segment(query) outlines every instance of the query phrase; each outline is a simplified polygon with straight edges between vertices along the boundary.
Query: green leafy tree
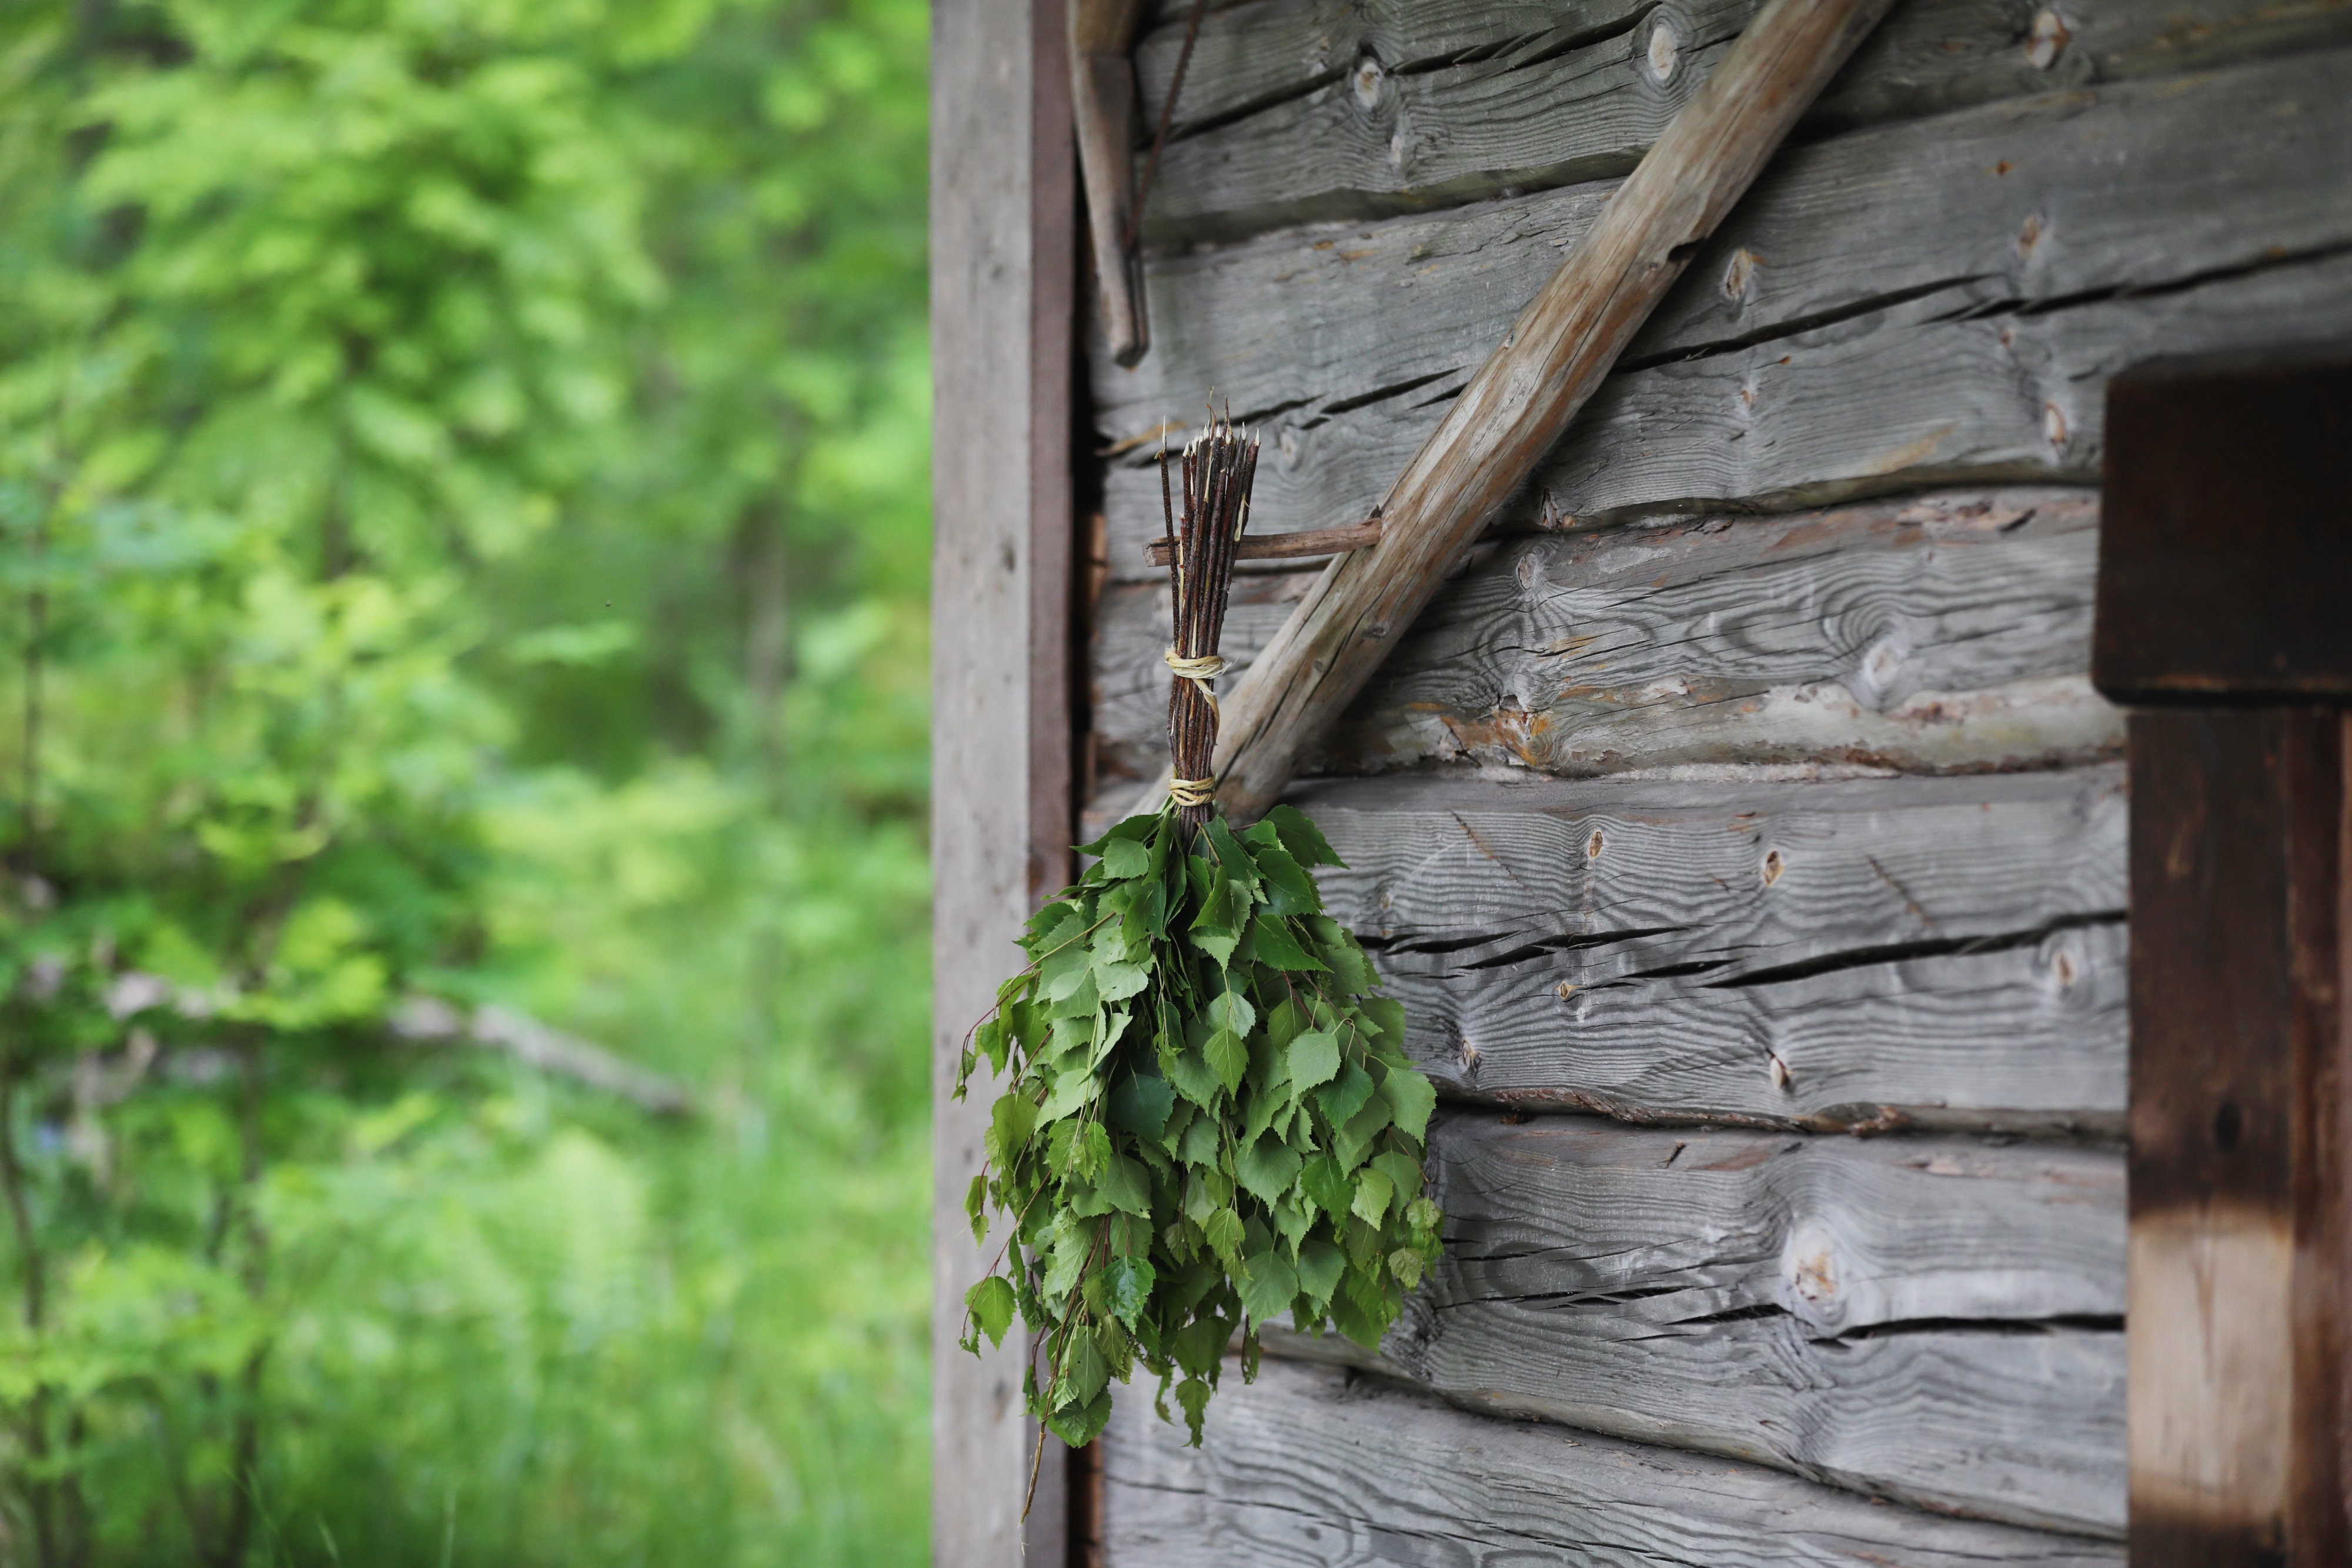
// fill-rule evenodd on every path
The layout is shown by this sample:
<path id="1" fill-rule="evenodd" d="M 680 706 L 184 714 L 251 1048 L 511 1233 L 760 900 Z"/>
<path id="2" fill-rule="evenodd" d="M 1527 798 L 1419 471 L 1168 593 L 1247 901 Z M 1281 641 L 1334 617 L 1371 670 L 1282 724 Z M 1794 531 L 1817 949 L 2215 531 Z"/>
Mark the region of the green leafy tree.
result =
<path id="1" fill-rule="evenodd" d="M 923 9 L 908 1 L 251 0 L 134 5 L 41 0 L 0 16 L 0 707 L 7 795 L 0 910 L 0 1143 L 9 1311 L 0 1322 L 0 1550 L 30 1562 L 909 1561 L 920 1554 L 922 1207 L 923 401 Z M 419 1020 L 488 1006 L 548 1019 L 693 1086 L 697 1113 L 671 1124 L 495 1053 L 419 1045 Z"/>

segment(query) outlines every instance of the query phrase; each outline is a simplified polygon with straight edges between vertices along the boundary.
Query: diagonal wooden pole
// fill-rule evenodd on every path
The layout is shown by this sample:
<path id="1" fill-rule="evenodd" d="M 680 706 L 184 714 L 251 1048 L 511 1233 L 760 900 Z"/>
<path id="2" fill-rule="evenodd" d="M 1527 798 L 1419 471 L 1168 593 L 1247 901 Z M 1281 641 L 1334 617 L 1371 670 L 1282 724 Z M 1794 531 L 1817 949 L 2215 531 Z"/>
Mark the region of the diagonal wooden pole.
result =
<path id="1" fill-rule="evenodd" d="M 1288 784 L 1300 747 L 1353 699 L 1442 583 L 1449 566 L 1561 435 L 1697 248 L 1751 183 L 1808 106 L 1889 7 L 1893 0 L 1771 0 L 1616 193 L 1601 219 L 1533 299 L 1386 495 L 1377 542 L 1332 560 L 1224 704 L 1215 761 L 1219 803 L 1237 820 L 1259 816 Z M 1148 810 L 1164 797 L 1165 780 L 1138 808 Z"/>

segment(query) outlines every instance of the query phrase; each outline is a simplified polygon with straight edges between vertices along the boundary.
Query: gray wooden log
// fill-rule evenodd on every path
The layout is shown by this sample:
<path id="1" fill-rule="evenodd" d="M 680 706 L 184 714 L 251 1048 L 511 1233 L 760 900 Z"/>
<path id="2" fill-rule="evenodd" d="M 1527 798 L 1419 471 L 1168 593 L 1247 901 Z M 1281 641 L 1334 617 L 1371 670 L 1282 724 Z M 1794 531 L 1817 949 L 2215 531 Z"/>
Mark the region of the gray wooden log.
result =
<path id="1" fill-rule="evenodd" d="M 1295 792 L 1349 865 L 1323 874 L 1328 907 L 1363 939 L 1407 1014 L 1410 1050 L 1448 1094 L 1525 1105 L 1590 1109 L 1635 1120 L 1839 1128 L 1895 1125 L 2118 1130 L 2126 1094 L 2125 836 L 2127 814 L 2120 770 L 2111 766 L 2062 773 L 1835 782 L 1486 782 L 1420 779 L 1321 784 Z"/>
<path id="2" fill-rule="evenodd" d="M 1785 1315 L 1817 1340 L 1927 1323 L 2039 1323 L 2062 1319 L 2120 1319 L 2124 1307 L 2125 1181 L 2121 1151 L 2039 1142 L 1946 1137 L 1848 1138 L 1743 1131 L 1631 1128 L 1582 1116 L 1543 1116 L 1515 1124 L 1485 1113 L 1447 1113 L 1436 1121 L 1430 1145 L 1434 1195 L 1444 1211 L 1445 1254 L 1429 1300 L 1441 1333 L 1455 1311 L 1484 1302 L 1545 1301 L 1562 1313 L 1616 1310 L 1636 1296 L 1645 1314 L 1692 1323 L 1738 1312 Z"/>
<path id="3" fill-rule="evenodd" d="M 1064 1466 L 1043 1466 L 1034 1513 L 1022 1518 L 1035 1429 L 1021 1402 L 1024 1355 L 1017 1343 L 973 1357 L 961 1349 L 963 1293 L 987 1267 L 961 1215 L 966 1185 L 982 1166 L 991 1096 L 984 1082 L 961 1101 L 951 1097 L 965 1029 L 992 1001 L 1024 921 L 1066 871 L 1071 722 L 1066 661 L 1072 512 L 1067 448 L 1076 298 L 1076 176 L 1061 0 L 945 0 L 934 9 L 930 90 L 930 358 L 933 380 L 932 766 L 960 786 L 932 794 L 929 839 L 932 875 L 930 1458 L 933 1568 L 1006 1568 L 1060 1556 Z"/>
<path id="4" fill-rule="evenodd" d="M 2021 488 L 1942 494 L 1760 519 L 1730 518 L 1513 540 L 1442 591 L 1364 693 L 1308 755 L 1314 768 L 1343 774 L 1464 759 L 1575 775 L 1732 763 L 1933 771 L 2049 766 L 2119 754 L 2122 717 L 2086 685 L 2097 504 L 2089 491 Z M 1104 595 L 1091 659 L 1098 758 L 1106 774 L 1148 778 L 1164 765 L 1164 589 L 1120 585 Z M 1239 679 L 1307 580 L 1288 574 L 1239 580 L 1225 641 L 1228 684 Z"/>
<path id="5" fill-rule="evenodd" d="M 1105 1438 L 1107 1561 L 1112 1568 L 1486 1568 L 1534 1562 L 1570 1562 L 1618 1568 L 1984 1568 L 1999 1563 L 2073 1568 L 2121 1564 L 2120 1547 L 2074 1537 L 1941 1517 L 1868 1500 L 1757 1467 L 1529 1424 L 1479 1418 L 1392 1385 L 1339 1371 L 1268 1361 L 1255 1385 L 1244 1386 L 1233 1367 L 1210 1409 L 1203 1448 L 1183 1448 L 1183 1428 L 1157 1421 L 1145 1389 L 1122 1389 Z"/>
<path id="6" fill-rule="evenodd" d="M 1825 1481 L 1949 1511 L 2047 1527 L 2119 1531 L 2123 1515 L 2123 1164 L 2116 1151 L 1987 1145 L 1972 1140 L 1859 1140 L 1629 1130 L 1575 1117 L 1517 1126 L 1470 1116 L 1442 1124 L 1432 1147 L 1448 1226 L 1448 1260 L 1374 1356 L 1338 1339 L 1269 1333 L 1272 1354 L 1381 1368 L 1474 1407 L 1544 1416 L 1581 1427 L 1766 1463 Z"/>
<path id="7" fill-rule="evenodd" d="M 1612 0 L 1559 5 L 1261 0 L 1216 11 L 1204 27 L 1145 232 L 1155 243 L 1230 236 L 1293 223 L 1395 214 L 1625 172 L 1656 131 L 1671 105 L 1752 11 L 1755 0 L 1682 0 L 1663 8 Z M 1822 131 L 1940 113 L 1986 102 L 2352 43 L 2352 9 L 2330 3 L 2283 8 L 2259 0 L 2184 0 L 2160 6 L 2109 0 L 2040 8 L 2030 0 L 1914 0 L 1895 13 L 1825 90 L 1808 120 Z M 1138 47 L 1138 67 L 1147 113 L 1157 114 L 1181 37 L 1175 26 L 1157 29 Z M 1673 65 L 1660 78 L 1650 54 L 1662 26 L 1672 38 Z"/>
<path id="8" fill-rule="evenodd" d="M 2352 329 L 2340 267 L 2296 259 L 2352 245 L 2352 175 L 2336 152 L 2352 134 L 2352 56 L 2337 55 L 2010 105 L 1790 151 L 1767 173 L 1627 353 L 1639 369 L 1613 376 L 1507 521 L 1724 505 L 1790 505 L 1964 476 L 2095 477 L 2104 375 L 2160 346 L 2300 338 Z M 1269 441 L 1254 515 L 1268 532 L 1360 519 L 1533 282 L 1590 222 L 1602 191 L 1580 190 L 1428 220 L 1288 235 L 1225 251 L 1154 263 L 1155 312 L 1170 325 L 1160 354 L 1133 378 L 1097 372 L 1099 416 L 1114 437 L 1198 401 L 1206 383 L 1255 414 Z M 1106 477 L 1115 576 L 1139 578 L 1133 551 L 1159 530 L 1156 479 L 1115 462 Z M 1687 364 L 1661 358 L 1706 349 Z"/>
<path id="9" fill-rule="evenodd" d="M 1694 252 L 1753 182 L 1802 110 L 1884 12 L 1891 0 L 1769 0 L 1614 193 L 1605 212 L 1526 306 L 1385 493 L 1379 508 L 1384 526 L 1379 542 L 1333 560 L 1223 707 L 1213 768 L 1220 807 L 1244 821 L 1271 805 L 1293 774 L 1300 747 L 1327 726 L 1381 664 L 1454 565 L 1591 397 Z"/>
<path id="10" fill-rule="evenodd" d="M 2352 134 L 2352 56 L 2273 61 L 2194 78 L 2042 96 L 1918 123 L 1897 124 L 1784 151 L 1628 351 L 1637 361 L 1766 335 L 1931 290 L 1972 308 L 2050 302 L 2099 290 L 2144 289 L 2345 243 L 2352 176 L 2336 152 Z M 1120 440 L 1199 403 L 1210 381 L 1243 412 L 1297 405 L 1293 424 L 1412 382 L 1465 374 L 1600 210 L 1606 185 L 1482 205 L 1434 218 L 1310 229 L 1152 262 L 1154 308 L 1181 332 L 1169 358 L 1129 375 L 1097 371 L 1097 422 Z"/>
<path id="11" fill-rule="evenodd" d="M 1357 1365 L 1407 1378 L 1460 1405 L 1495 1414 L 1531 1416 L 1612 1436 L 1762 1463 L 1826 1483 L 1963 1516 L 2119 1537 L 2125 1519 L 2124 1337 L 2118 1327 L 1929 1326 L 1817 1343 L 1791 1319 L 1769 1313 L 1694 1323 L 1643 1301 L 1570 1311 L 1544 1301 L 1469 1302 L 1441 1312 L 1418 1296 L 1377 1357 L 1336 1336 L 1312 1339 L 1268 1330 L 1269 1354 Z"/>

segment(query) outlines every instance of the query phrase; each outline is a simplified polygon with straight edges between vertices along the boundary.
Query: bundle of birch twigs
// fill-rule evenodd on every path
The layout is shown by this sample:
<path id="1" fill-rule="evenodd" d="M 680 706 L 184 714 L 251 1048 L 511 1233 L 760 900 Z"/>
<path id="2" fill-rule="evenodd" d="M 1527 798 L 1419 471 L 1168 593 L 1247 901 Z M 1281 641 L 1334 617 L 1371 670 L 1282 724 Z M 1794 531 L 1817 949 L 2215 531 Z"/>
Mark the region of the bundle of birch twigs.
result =
<path id="1" fill-rule="evenodd" d="M 1001 1222 L 1004 1238 L 987 1275 L 967 1293 L 969 1348 L 1004 1338 L 1017 1314 L 1032 1333 L 1024 1396 L 1044 1427 L 1075 1446 L 1090 1440 L 1110 1415 L 1110 1385 L 1144 1370 L 1181 1411 L 1194 1442 L 1236 1333 L 1245 1377 L 1255 1373 L 1260 1325 L 1285 1316 L 1298 1333 L 1339 1332 L 1373 1347 L 1438 1254 L 1439 1210 L 1424 1191 L 1423 1155 L 1435 1090 L 1404 1054 L 1404 1019 L 1350 934 L 1324 912 L 1312 868 L 1339 862 L 1312 821 L 1286 803 L 1237 829 L 1215 803 L 1218 645 L 1255 469 L 1256 442 L 1219 417 L 1181 454 L 1181 514 L 1162 457 L 1174 586 L 1170 724 L 1177 775 L 1165 807 L 1128 818 L 1081 852 L 1099 858 L 1027 924 L 1024 967 L 1005 982 L 961 1058 L 958 1096 L 982 1062 L 1006 1085 L 992 1111 L 985 1166 L 966 1197 L 976 1239 Z"/>
<path id="2" fill-rule="evenodd" d="M 1213 684 L 1226 665 L 1218 650 L 1239 544 L 1247 525 L 1259 444 L 1247 432 L 1219 417 L 1181 453 L 1182 509 L 1176 510 L 1165 451 L 1159 464 L 1171 554 L 1173 639 L 1165 659 L 1174 675 L 1168 713 L 1175 779 L 1170 792 L 1183 824 L 1196 830 L 1209 820 L 1215 786 L 1213 766 L 1219 711 Z"/>

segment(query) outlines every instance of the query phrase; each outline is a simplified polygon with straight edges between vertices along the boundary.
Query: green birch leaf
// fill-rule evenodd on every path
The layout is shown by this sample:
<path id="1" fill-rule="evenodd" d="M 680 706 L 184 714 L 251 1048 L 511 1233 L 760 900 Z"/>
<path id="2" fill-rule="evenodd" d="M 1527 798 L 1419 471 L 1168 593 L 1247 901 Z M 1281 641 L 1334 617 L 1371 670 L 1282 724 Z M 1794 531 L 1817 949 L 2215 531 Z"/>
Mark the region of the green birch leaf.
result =
<path id="1" fill-rule="evenodd" d="M 1288 1310 L 1298 1292 L 1299 1280 L 1292 1266 L 1272 1249 L 1254 1254 L 1244 1260 L 1241 1278 L 1236 1281 L 1244 1307 L 1251 1319 L 1261 1322 L 1273 1319 Z"/>
<path id="2" fill-rule="evenodd" d="M 1295 807 L 1278 803 L 1265 814 L 1262 822 L 1275 830 L 1283 846 L 1300 865 L 1307 867 L 1327 865 L 1344 869 L 1345 865 L 1312 821 Z"/>
<path id="3" fill-rule="evenodd" d="M 1011 1164 L 1027 1144 L 1038 1122 L 1038 1109 L 1019 1088 L 1000 1097 L 992 1109 L 991 1126 L 983 1140 L 985 1155 L 1001 1170 Z"/>
<path id="4" fill-rule="evenodd" d="M 1104 1391 L 1108 1380 L 1108 1367 L 1093 1328 L 1079 1326 L 1068 1331 L 1062 1348 L 1060 1368 L 1054 1392 L 1057 1406 L 1087 1406 Z"/>
<path id="5" fill-rule="evenodd" d="M 1394 1184 L 1375 1162 L 1356 1173 L 1351 1205 L 1352 1212 L 1375 1228 L 1382 1224 L 1395 1191 Z"/>
<path id="6" fill-rule="evenodd" d="M 1426 1126 L 1435 1103 L 1435 1090 L 1427 1078 L 1412 1067 L 1385 1067 L 1380 1091 L 1392 1112 L 1396 1125 L 1417 1142 L 1424 1142 Z"/>
<path id="7" fill-rule="evenodd" d="M 1083 1406 L 1072 1406 L 1057 1409 L 1047 1418 L 1046 1426 L 1060 1441 L 1073 1448 L 1084 1448 L 1097 1437 L 1107 1425 L 1113 1409 L 1113 1397 L 1106 1389 Z"/>
<path id="8" fill-rule="evenodd" d="M 1188 1446 L 1197 1448 L 1201 1447 L 1204 1427 L 1204 1412 L 1212 1392 L 1210 1385 L 1197 1377 L 1188 1377 L 1177 1385 L 1174 1390 L 1176 1399 L 1184 1416 L 1188 1430 Z"/>
<path id="9" fill-rule="evenodd" d="M 1336 1219 L 1344 1219 L 1354 1198 L 1354 1188 L 1336 1160 L 1327 1155 L 1305 1162 L 1300 1177 L 1300 1186 L 1318 1207 Z"/>
<path id="10" fill-rule="evenodd" d="M 1239 1141 L 1244 1145 L 1252 1143 L 1268 1129 L 1277 1111 L 1286 1111 L 1291 1103 L 1286 1091 L 1281 1087 L 1268 1086 L 1254 1091 L 1250 1096 Z"/>
<path id="11" fill-rule="evenodd" d="M 1377 1095 L 1370 1098 L 1353 1118 L 1334 1134 L 1331 1152 L 1345 1168 L 1351 1171 L 1363 1162 L 1374 1138 L 1391 1123 L 1392 1113 L 1385 1099 Z"/>
<path id="12" fill-rule="evenodd" d="M 1303 1242 L 1298 1250 L 1297 1272 L 1300 1287 L 1318 1310 L 1326 1307 L 1346 1268 L 1346 1260 L 1341 1249 L 1331 1242 L 1318 1239 Z"/>
<path id="13" fill-rule="evenodd" d="M 1055 1018 L 1089 1018 L 1098 1010 L 1101 1001 L 1093 968 L 1089 967 L 1078 972 L 1075 980 L 1055 998 L 1050 999 L 1049 1011 Z"/>
<path id="14" fill-rule="evenodd" d="M 1230 987 L 1209 998 L 1206 1014 L 1213 1027 L 1229 1031 L 1236 1037 L 1246 1037 L 1256 1021 L 1256 1011 L 1241 990 Z"/>
<path id="15" fill-rule="evenodd" d="M 1308 1010 L 1295 998 L 1286 996 L 1266 1014 L 1265 1036 L 1276 1050 L 1286 1050 L 1296 1037 L 1311 1028 L 1313 1021 Z"/>
<path id="16" fill-rule="evenodd" d="M 1221 1149 L 1220 1125 L 1213 1116 L 1202 1115 L 1196 1117 L 1186 1129 L 1179 1153 L 1181 1158 L 1195 1166 L 1214 1166 Z"/>
<path id="17" fill-rule="evenodd" d="M 1359 1009 L 1361 1022 L 1367 1032 L 1374 1034 L 1391 1050 L 1402 1051 L 1405 1031 L 1403 1009 L 1401 1003 L 1389 997 L 1370 997 L 1361 1001 Z"/>
<path id="18" fill-rule="evenodd" d="M 980 1330 L 987 1334 L 992 1345 L 1001 1346 L 1011 1323 L 1015 1305 L 1015 1293 L 1010 1281 L 1000 1276 L 991 1275 L 977 1282 L 966 1292 L 965 1301 Z"/>
<path id="19" fill-rule="evenodd" d="M 1159 1138 L 1167 1124 L 1176 1098 L 1173 1088 L 1164 1078 L 1132 1072 L 1119 1081 L 1110 1093 L 1107 1111 L 1112 1122 L 1139 1137 Z"/>
<path id="20" fill-rule="evenodd" d="M 1251 933 L 1255 960 L 1287 972 L 1325 972 L 1328 967 L 1307 951 L 1286 922 L 1267 909 L 1261 909 L 1252 921 Z"/>
<path id="21" fill-rule="evenodd" d="M 1338 1073 L 1340 1059 L 1339 1040 L 1328 1031 L 1317 1030 L 1298 1036 L 1291 1044 L 1288 1054 L 1289 1078 L 1294 1092 L 1301 1092 L 1328 1082 Z"/>
<path id="22" fill-rule="evenodd" d="M 1192 946 L 1208 956 L 1222 968 L 1229 965 L 1240 937 L 1240 929 L 1223 907 L 1230 894 L 1220 874 L 1220 880 L 1209 904 L 1204 904 L 1202 910 L 1188 931 L 1188 936 Z"/>
<path id="23" fill-rule="evenodd" d="M 1407 1290 L 1414 1289 L 1420 1282 L 1423 1270 L 1423 1260 L 1420 1253 L 1407 1247 L 1390 1253 L 1388 1260 L 1391 1271 Z"/>
<path id="24" fill-rule="evenodd" d="M 1129 837 L 1112 838 L 1104 843 L 1101 852 L 1101 865 L 1106 875 L 1120 880 L 1143 877 L 1150 869 L 1151 854 L 1150 843 Z"/>
<path id="25" fill-rule="evenodd" d="M 1097 1086 L 1095 1075 L 1084 1064 L 1063 1071 L 1058 1077 L 1052 1094 L 1039 1112 L 1037 1121 L 1041 1124 L 1050 1124 L 1074 1114 L 1090 1103 Z"/>
<path id="26" fill-rule="evenodd" d="M 1202 1225 L 1204 1238 L 1211 1249 L 1230 1267 L 1238 1262 L 1240 1248 L 1244 1239 L 1244 1228 L 1234 1210 L 1229 1207 L 1215 1211 Z"/>
<path id="27" fill-rule="evenodd" d="M 1179 1367 L 1194 1376 L 1205 1376 L 1217 1369 L 1231 1338 L 1234 1324 L 1221 1317 L 1212 1315 L 1194 1320 L 1178 1332 L 1173 1347 L 1174 1358 Z"/>
<path id="28" fill-rule="evenodd" d="M 1186 1050 L 1177 1053 L 1169 1062 L 1169 1079 L 1178 1092 L 1203 1110 L 1215 1111 L 1223 1086 L 1223 1079 L 1197 1050 Z"/>
<path id="29" fill-rule="evenodd" d="M 1202 1053 L 1208 1065 L 1229 1094 L 1238 1088 L 1248 1064 L 1247 1048 L 1241 1037 L 1229 1029 L 1218 1028 L 1204 1043 Z"/>
<path id="30" fill-rule="evenodd" d="M 1277 847 L 1258 850 L 1255 861 L 1262 874 L 1267 912 L 1278 916 L 1317 913 L 1322 909 L 1318 892 L 1310 875 L 1285 851 Z"/>
<path id="31" fill-rule="evenodd" d="M 1066 1229 L 1057 1223 L 1042 1291 L 1048 1301 L 1058 1301 L 1066 1296 L 1078 1281 L 1092 1247 L 1091 1229 Z M 1081 1217 L 1068 1216 L 1074 1223 Z"/>
<path id="32" fill-rule="evenodd" d="M 1111 1259 L 1104 1270 L 1104 1301 L 1110 1313 L 1131 1331 L 1136 1330 L 1139 1318 L 1147 1307 L 1156 1281 L 1156 1271 L 1150 1262 L 1140 1257 L 1123 1256 Z"/>
<path id="33" fill-rule="evenodd" d="M 1379 1154 L 1368 1163 L 1386 1176 L 1400 1198 L 1408 1198 L 1420 1192 L 1424 1177 L 1421 1166 L 1407 1155 L 1393 1151 Z"/>
<path id="34" fill-rule="evenodd" d="M 1242 1186 L 1265 1202 L 1271 1205 L 1296 1182 L 1303 1163 L 1297 1154 L 1280 1141 L 1271 1137 L 1262 1137 L 1242 1150 L 1235 1162 L 1235 1176 Z"/>
<path id="35" fill-rule="evenodd" d="M 1149 1175 L 1139 1163 L 1122 1155 L 1107 1153 L 1107 1162 L 1097 1180 L 1097 1190 L 1109 1205 L 1129 1214 L 1149 1218 L 1150 1211 Z"/>
<path id="36" fill-rule="evenodd" d="M 983 1022 L 974 1033 L 975 1051 L 989 1061 L 992 1071 L 1000 1076 L 1004 1072 L 1009 1057 L 1010 1046 L 1005 1021 L 1001 1016 Z"/>
<path id="37" fill-rule="evenodd" d="M 1271 1206 L 1269 1211 L 1275 1228 L 1289 1245 L 1294 1253 L 1314 1224 L 1313 1208 L 1291 1192 Z"/>
<path id="38" fill-rule="evenodd" d="M 1075 1174 L 1090 1182 L 1100 1183 L 1108 1164 L 1112 1158 L 1108 1131 L 1100 1123 L 1087 1123 L 1075 1139 L 1071 1165 Z"/>
<path id="39" fill-rule="evenodd" d="M 1373 1092 L 1374 1085 L 1370 1075 L 1354 1061 L 1348 1061 L 1336 1078 L 1317 1093 L 1316 1101 L 1329 1124 L 1335 1127 L 1346 1124 L 1361 1108 Z"/>
<path id="40" fill-rule="evenodd" d="M 1125 1000 L 1142 992 L 1150 983 L 1150 972 L 1144 965 L 1118 961 L 1098 965 L 1094 973 L 1097 994 L 1100 1001 L 1106 1004 Z"/>
<path id="41" fill-rule="evenodd" d="M 1244 902 L 1235 907 L 1237 915 L 1260 895 L 1260 878 L 1256 864 L 1249 853 L 1235 839 L 1223 815 L 1212 817 L 1204 832 L 1219 869 L 1244 894 Z"/>
<path id="42" fill-rule="evenodd" d="M 975 1175 L 968 1188 L 965 1203 L 965 1208 L 976 1245 L 984 1242 L 988 1228 L 985 1207 L 987 1183 L 985 1172 Z"/>

